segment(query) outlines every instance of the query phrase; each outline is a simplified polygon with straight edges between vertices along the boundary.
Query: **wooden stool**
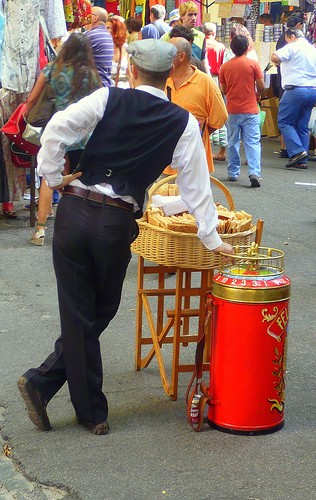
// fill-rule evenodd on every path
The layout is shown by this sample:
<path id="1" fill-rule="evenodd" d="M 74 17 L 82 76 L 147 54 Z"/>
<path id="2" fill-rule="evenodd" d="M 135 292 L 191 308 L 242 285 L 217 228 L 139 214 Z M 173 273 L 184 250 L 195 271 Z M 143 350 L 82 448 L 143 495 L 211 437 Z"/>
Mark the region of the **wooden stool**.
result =
<path id="1" fill-rule="evenodd" d="M 143 257 L 138 258 L 138 287 L 136 321 L 136 370 L 138 371 L 148 366 L 154 357 L 156 357 L 163 387 L 167 395 L 173 400 L 177 400 L 179 372 L 193 372 L 195 364 L 180 364 L 180 346 L 187 347 L 191 342 L 196 343 L 204 330 L 205 308 L 206 294 L 210 289 L 213 274 L 213 270 L 206 270 L 184 269 L 159 265 L 146 265 Z M 169 380 L 162 351 L 164 344 L 172 344 L 171 367 L 171 375 Z M 144 275 L 157 275 L 157 288 L 146 288 L 144 284 Z M 170 273 L 175 273 L 176 283 L 175 288 L 165 288 L 166 282 L 166 276 Z M 150 337 L 143 337 L 143 324 L 144 312 L 149 327 Z M 190 333 L 190 318 L 197 318 L 198 327 L 195 333 Z M 169 297 L 173 298 L 173 309 L 166 309 L 166 299 Z M 198 284 L 195 288 L 192 283 L 193 273 L 198 275 Z M 142 356 L 142 348 L 146 345 L 151 347 L 146 355 Z M 197 308 L 192 308 L 192 297 L 197 297 Z M 205 359 L 209 361 L 209 350 L 205 349 Z M 203 369 L 208 369 L 210 363 L 206 360 Z M 155 299 L 154 307 L 150 301 L 150 297 Z"/>

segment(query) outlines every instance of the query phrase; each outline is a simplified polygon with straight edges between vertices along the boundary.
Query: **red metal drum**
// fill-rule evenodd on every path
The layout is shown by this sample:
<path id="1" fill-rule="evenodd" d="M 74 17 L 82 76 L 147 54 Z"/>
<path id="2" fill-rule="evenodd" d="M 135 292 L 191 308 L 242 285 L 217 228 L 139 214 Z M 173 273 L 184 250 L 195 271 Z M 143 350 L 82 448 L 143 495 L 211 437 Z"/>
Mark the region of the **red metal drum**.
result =
<path id="1" fill-rule="evenodd" d="M 226 266 L 213 278 L 213 313 L 210 370 L 210 390 L 211 402 L 208 413 L 208 421 L 211 426 L 227 432 L 247 434 L 269 433 L 280 429 L 284 423 L 284 379 L 286 363 L 286 347 L 289 312 L 290 281 L 283 271 L 283 252 L 278 250 L 252 247 L 250 252 L 244 249 L 236 258 L 234 264 Z"/>

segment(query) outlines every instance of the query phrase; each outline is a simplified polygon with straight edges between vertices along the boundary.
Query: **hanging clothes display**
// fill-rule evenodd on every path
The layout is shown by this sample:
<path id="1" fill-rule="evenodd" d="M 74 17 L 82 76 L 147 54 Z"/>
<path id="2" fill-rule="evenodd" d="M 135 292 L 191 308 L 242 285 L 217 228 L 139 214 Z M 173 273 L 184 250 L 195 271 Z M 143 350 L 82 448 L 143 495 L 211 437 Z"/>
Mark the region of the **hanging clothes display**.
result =
<path id="1" fill-rule="evenodd" d="M 49 35 L 51 39 L 54 39 L 66 36 L 67 34 L 67 29 L 64 12 L 63 0 L 40 0 L 40 13 L 45 19 Z"/>
<path id="2" fill-rule="evenodd" d="M 64 8 L 64 12 L 66 24 L 68 29 L 70 29 L 70 28 L 74 22 L 73 2 L 71 1 L 73 0 L 63 0 Z"/>
<path id="3" fill-rule="evenodd" d="M 134 14 L 131 13 L 132 1 L 128 0 L 119 0 L 119 11 L 120 15 L 126 19 Z M 108 8 L 108 5 L 107 6 Z"/>
<path id="4" fill-rule="evenodd" d="M 67 30 L 63 7 L 63 0 L 1 0 L 4 17 L 4 32 L 2 48 L 1 80 L 2 86 L 0 90 L 0 127 L 5 123 L 20 103 L 25 101 L 35 82 L 39 68 L 39 50 L 40 42 L 39 35 L 40 31 L 39 26 L 40 14 L 42 14 L 46 22 L 50 38 L 59 38 L 67 35 Z M 1 141 L 3 156 L 3 163 L 0 170 L 1 196 L 7 201 L 17 201 L 24 195 L 26 188 L 26 180 L 25 169 L 14 167 L 11 158 L 10 141 L 2 134 Z"/>
<path id="5" fill-rule="evenodd" d="M 41 13 L 46 21 L 49 34 L 51 38 L 57 38 L 65 36 L 67 32 L 62 0 L 5 0 L 4 7 L 5 24 L 2 57 L 2 87 L 20 93 L 30 92 L 32 89 L 37 76 L 38 68 L 39 46 L 39 22 Z M 18 30 L 15 28 L 19 26 Z"/>
<path id="6" fill-rule="evenodd" d="M 3 10 L 3 5 L 1 2 L 0 9 L 0 82 L 1 80 L 1 66 L 2 54 L 2 50 L 4 35 L 4 28 L 5 20 Z"/>
<path id="7" fill-rule="evenodd" d="M 123 15 L 119 7 L 119 1 L 117 0 L 107 0 L 106 5 L 106 10 L 108 11 L 109 15 L 110 13 L 116 15 Z"/>
<path id="8" fill-rule="evenodd" d="M 146 23 L 146 0 L 131 0 L 131 2 L 130 15 L 141 21 L 143 27 Z"/>
<path id="9" fill-rule="evenodd" d="M 4 37 L 2 55 L 2 87 L 19 93 L 30 92 L 35 82 L 37 70 L 39 43 L 39 26 L 36 20 L 39 19 L 40 11 L 40 0 L 6 0 L 4 7 L 5 22 Z M 19 29 L 16 29 L 18 25 Z"/>
<path id="10" fill-rule="evenodd" d="M 308 23 L 306 36 L 309 41 L 313 44 L 315 44 L 316 40 L 316 3 L 314 3 L 313 10 L 312 14 L 311 12 L 309 23 Z"/>
<path id="11" fill-rule="evenodd" d="M 64 0 L 64 11 L 66 18 L 67 26 L 69 30 L 83 27 L 87 24 L 91 23 L 91 16 L 92 16 L 90 0 Z"/>

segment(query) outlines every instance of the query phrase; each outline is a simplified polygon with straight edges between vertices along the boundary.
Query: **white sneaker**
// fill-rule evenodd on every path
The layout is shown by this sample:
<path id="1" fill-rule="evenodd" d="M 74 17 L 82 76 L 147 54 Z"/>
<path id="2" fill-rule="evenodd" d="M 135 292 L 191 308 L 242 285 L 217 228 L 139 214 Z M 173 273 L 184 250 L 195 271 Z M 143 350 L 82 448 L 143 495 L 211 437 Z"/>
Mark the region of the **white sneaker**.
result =
<path id="1" fill-rule="evenodd" d="M 44 244 L 45 233 L 45 229 L 44 228 L 40 228 L 42 229 L 39 229 L 35 232 L 29 242 L 37 246 L 43 246 Z"/>
<path id="2" fill-rule="evenodd" d="M 31 200 L 31 195 L 29 193 L 25 193 L 23 197 L 25 201 L 26 200 Z M 38 200 L 39 198 L 39 196 L 35 196 L 35 200 Z"/>

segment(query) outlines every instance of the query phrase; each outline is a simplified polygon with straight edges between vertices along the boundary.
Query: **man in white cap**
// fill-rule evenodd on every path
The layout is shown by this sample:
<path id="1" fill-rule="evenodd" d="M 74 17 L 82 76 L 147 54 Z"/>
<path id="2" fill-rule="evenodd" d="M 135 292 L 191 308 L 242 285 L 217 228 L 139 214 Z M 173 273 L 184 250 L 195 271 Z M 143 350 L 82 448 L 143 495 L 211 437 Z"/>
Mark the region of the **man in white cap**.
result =
<path id="1" fill-rule="evenodd" d="M 18 381 L 18 386 L 27 408 L 30 420 L 41 430 L 48 431 L 51 426 L 46 410 L 47 404 L 66 381 L 79 424 L 98 436 L 107 434 L 109 427 L 107 422 L 108 410 L 107 399 L 102 390 L 103 377 L 99 338 L 117 312 L 127 267 L 131 258 L 130 244 L 137 235 L 136 217 L 141 215 L 146 191 L 168 164 L 178 167 L 178 183 L 182 197 L 197 221 L 199 237 L 210 250 L 233 253 L 232 247 L 221 240 L 216 230 L 218 220 L 210 186 L 207 164 L 197 120 L 185 110 L 170 102 L 164 92 L 166 81 L 171 72 L 176 49 L 172 44 L 150 39 L 131 43 L 127 50 L 132 57 L 132 74 L 136 89 L 102 88 L 63 111 L 56 113 L 45 129 L 41 139 L 42 147 L 38 156 L 38 169 L 51 188 L 63 189 L 63 195 L 59 203 L 55 220 L 53 242 L 53 259 L 57 282 L 61 325 L 61 336 L 57 339 L 53 353 L 37 368 L 30 368 Z M 91 137 L 84 150 L 76 173 L 63 176 L 65 147 L 80 140 L 91 132 Z"/>
<path id="2" fill-rule="evenodd" d="M 179 10 L 180 9 L 173 9 L 169 14 L 169 26 L 172 28 L 176 25 L 181 23 L 180 19 Z"/>

